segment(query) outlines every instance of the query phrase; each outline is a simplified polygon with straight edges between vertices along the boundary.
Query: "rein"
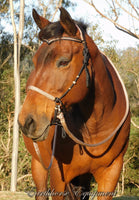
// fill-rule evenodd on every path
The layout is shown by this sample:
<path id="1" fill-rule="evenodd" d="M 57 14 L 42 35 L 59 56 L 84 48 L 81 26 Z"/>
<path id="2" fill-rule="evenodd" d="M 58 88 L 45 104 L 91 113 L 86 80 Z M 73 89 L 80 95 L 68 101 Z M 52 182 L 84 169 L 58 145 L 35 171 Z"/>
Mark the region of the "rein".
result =
<path id="1" fill-rule="evenodd" d="M 33 145 L 37 155 L 41 163 L 44 168 L 44 169 L 49 170 L 51 167 L 53 162 L 55 150 L 56 143 L 57 131 L 58 125 L 56 125 L 55 129 L 54 138 L 52 152 L 52 154 L 49 166 L 47 167 L 49 168 L 46 168 L 43 162 L 39 148 L 37 143 L 35 142 L 33 142 Z"/>
<path id="2" fill-rule="evenodd" d="M 56 143 L 57 127 L 60 124 L 55 120 L 60 120 L 60 122 L 64 130 L 71 139 L 76 143 L 83 146 L 92 147 L 96 147 L 101 145 L 105 143 L 113 137 L 125 121 L 128 114 L 129 108 L 129 104 L 127 95 L 125 87 L 119 75 L 116 70 L 115 70 L 121 82 L 125 94 L 126 104 L 126 110 L 124 115 L 121 121 L 113 132 L 106 138 L 100 142 L 99 142 L 95 144 L 89 144 L 84 142 L 80 140 L 76 137 L 74 135 L 69 129 L 67 125 L 65 120 L 63 111 L 61 108 L 63 107 L 62 98 L 65 97 L 74 86 L 77 82 L 84 69 L 85 69 L 86 73 L 86 81 L 87 87 L 89 87 L 90 77 L 88 68 L 87 68 L 90 56 L 85 39 L 84 40 L 83 34 L 79 27 L 76 25 L 80 33 L 80 38 L 82 39 L 79 39 L 68 37 L 54 38 L 56 39 L 48 40 L 44 39 L 43 41 L 47 43 L 49 45 L 54 42 L 61 40 L 65 40 L 72 41 L 80 43 L 82 43 L 84 47 L 83 52 L 84 59 L 82 68 L 81 69 L 79 73 L 74 80 L 71 85 L 63 95 L 59 98 L 52 95 L 32 85 L 28 87 L 28 90 L 32 90 L 38 93 L 55 102 L 55 112 L 53 122 L 49 124 L 51 125 L 56 125 L 55 129 L 54 140 L 53 144 L 52 155 L 50 163 L 48 168 L 46 168 L 42 160 L 38 145 L 34 140 L 33 143 L 36 153 L 38 156 L 43 166 L 46 170 L 49 170 L 52 164 L 52 163 L 54 156 L 55 147 Z"/>

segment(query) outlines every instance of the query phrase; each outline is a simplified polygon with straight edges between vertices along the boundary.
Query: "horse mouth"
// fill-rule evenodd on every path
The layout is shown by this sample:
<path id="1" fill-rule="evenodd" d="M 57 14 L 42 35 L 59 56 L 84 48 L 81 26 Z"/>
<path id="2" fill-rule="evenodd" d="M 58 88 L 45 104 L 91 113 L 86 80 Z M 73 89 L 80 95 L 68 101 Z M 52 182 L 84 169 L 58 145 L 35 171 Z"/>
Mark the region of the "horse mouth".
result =
<path id="1" fill-rule="evenodd" d="M 24 135 L 29 138 L 36 142 L 38 141 L 42 141 L 46 139 L 48 135 L 49 131 L 49 128 L 51 124 L 49 120 L 43 115 L 39 117 L 35 120 L 33 115 L 28 115 L 25 120 L 24 124 L 22 126 L 22 124 L 18 118 L 18 123 L 21 130 Z"/>
<path id="2" fill-rule="evenodd" d="M 41 142 L 39 141 L 44 141 L 48 136 L 50 125 L 51 124 L 48 124 L 45 129 L 40 136 L 36 137 L 32 137 L 31 139 L 35 142 L 39 142 L 37 141 Z"/>

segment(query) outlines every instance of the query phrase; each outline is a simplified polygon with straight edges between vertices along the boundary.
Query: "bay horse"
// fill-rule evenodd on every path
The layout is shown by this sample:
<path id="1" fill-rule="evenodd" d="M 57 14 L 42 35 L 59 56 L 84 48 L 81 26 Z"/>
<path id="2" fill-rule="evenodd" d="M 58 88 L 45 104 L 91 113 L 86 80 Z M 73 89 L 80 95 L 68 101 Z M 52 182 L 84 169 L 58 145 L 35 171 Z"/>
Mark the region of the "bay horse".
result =
<path id="1" fill-rule="evenodd" d="M 93 175 L 98 185 L 98 189 L 96 195 L 99 200 L 112 199 L 120 174 L 123 163 L 123 157 L 126 151 L 129 139 L 130 125 L 130 115 L 128 98 L 125 87 L 117 71 L 109 59 L 100 51 L 86 31 L 86 26 L 82 23 L 74 21 L 70 15 L 62 6 L 60 9 L 60 21 L 52 23 L 38 14 L 34 9 L 33 12 L 33 18 L 40 29 L 39 38 L 42 43 L 33 58 L 35 68 L 30 75 L 27 82 L 26 89 L 27 94 L 21 110 L 18 119 L 23 135 L 26 147 L 32 156 L 32 175 L 37 189 L 36 200 L 48 199 L 48 192 L 53 200 L 72 199 L 89 199 L 89 196 L 94 194 L 90 192 L 90 182 Z M 48 171 L 50 172 L 50 184 L 49 193 L 47 187 Z"/>

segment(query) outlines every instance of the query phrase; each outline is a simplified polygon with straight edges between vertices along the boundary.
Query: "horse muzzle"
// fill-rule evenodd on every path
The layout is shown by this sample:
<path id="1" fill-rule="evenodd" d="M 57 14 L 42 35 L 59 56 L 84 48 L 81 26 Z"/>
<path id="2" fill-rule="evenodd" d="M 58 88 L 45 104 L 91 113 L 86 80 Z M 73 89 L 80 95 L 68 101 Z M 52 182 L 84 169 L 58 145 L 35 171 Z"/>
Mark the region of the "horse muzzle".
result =
<path id="1" fill-rule="evenodd" d="M 20 114 L 18 120 L 19 126 L 24 135 L 30 138 L 34 141 L 42 141 L 46 139 L 48 135 L 49 131 L 50 123 L 50 121 L 44 116 L 39 117 L 38 121 L 37 119 L 36 121 L 32 115 L 28 115 L 25 120 L 24 124 L 23 125 L 20 121 Z"/>

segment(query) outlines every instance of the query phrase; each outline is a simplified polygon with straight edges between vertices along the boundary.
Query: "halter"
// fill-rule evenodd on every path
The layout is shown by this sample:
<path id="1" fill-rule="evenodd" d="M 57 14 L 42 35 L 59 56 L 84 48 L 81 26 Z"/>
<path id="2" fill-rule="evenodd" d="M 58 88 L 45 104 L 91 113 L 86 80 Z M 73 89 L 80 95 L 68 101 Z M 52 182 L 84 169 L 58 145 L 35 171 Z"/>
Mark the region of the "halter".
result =
<path id="1" fill-rule="evenodd" d="M 129 105 L 128 98 L 126 92 L 126 90 L 122 82 L 121 78 L 119 78 L 123 87 L 123 89 L 125 94 L 126 102 L 126 111 L 123 118 L 114 131 L 106 138 L 102 141 L 98 143 L 94 144 L 89 144 L 82 141 L 75 137 L 73 133 L 68 129 L 64 116 L 62 108 L 63 108 L 63 105 L 62 98 L 66 96 L 74 86 L 77 82 L 84 69 L 85 69 L 86 75 L 86 83 L 87 87 L 89 87 L 90 79 L 89 71 L 88 68 L 87 68 L 90 56 L 88 48 L 82 32 L 80 28 L 76 25 L 80 33 L 80 38 L 82 39 L 67 37 L 55 38 L 50 40 L 44 39 L 42 40 L 45 42 L 49 45 L 56 41 L 63 40 L 73 41 L 75 42 L 82 43 L 84 47 L 83 50 L 83 57 L 84 55 L 83 65 L 79 73 L 74 80 L 71 85 L 64 94 L 60 97 L 55 97 L 52 95 L 32 85 L 28 87 L 28 90 L 32 90 L 38 93 L 55 102 L 55 112 L 53 122 L 49 124 L 51 125 L 56 125 L 55 130 L 54 142 L 53 146 L 52 155 L 49 167 L 47 169 L 45 166 L 42 160 L 38 145 L 36 144 L 38 143 L 34 142 L 33 143 L 36 153 L 38 156 L 43 166 L 46 170 L 50 169 L 54 157 L 55 145 L 56 141 L 57 127 L 59 124 L 56 120 L 58 119 L 60 120 L 60 124 L 64 129 L 64 130 L 71 139 L 76 143 L 83 146 L 94 147 L 99 146 L 103 144 L 112 138 L 123 124 L 127 116 L 129 109 Z M 118 77 L 120 76 L 117 73 Z"/>

